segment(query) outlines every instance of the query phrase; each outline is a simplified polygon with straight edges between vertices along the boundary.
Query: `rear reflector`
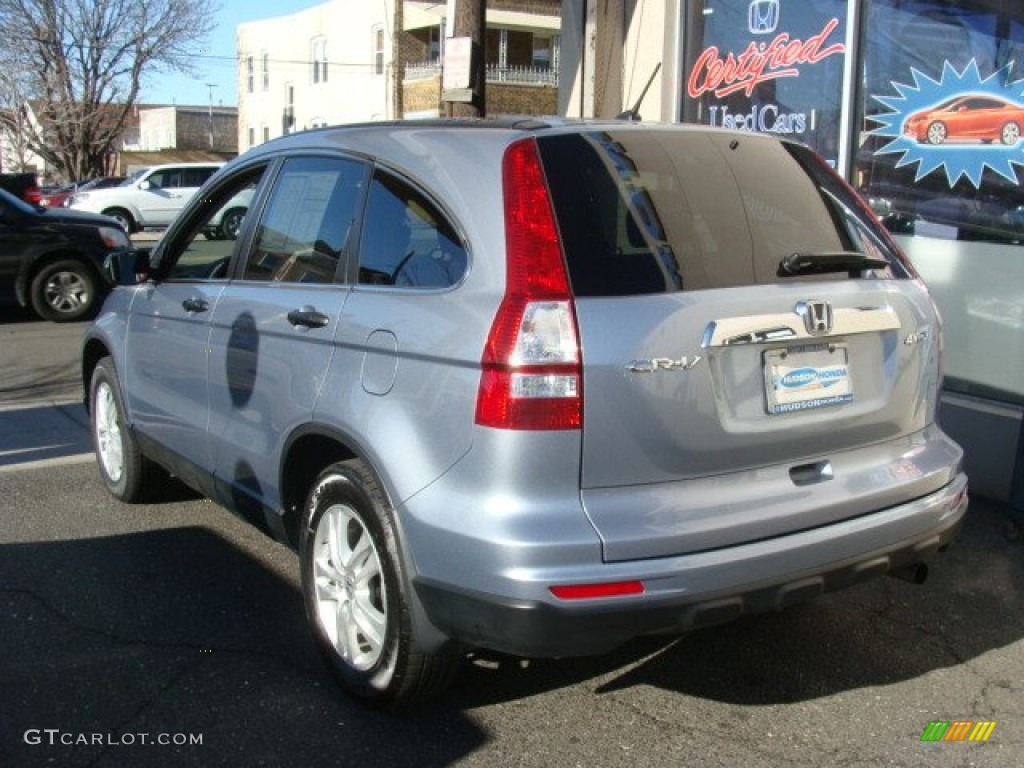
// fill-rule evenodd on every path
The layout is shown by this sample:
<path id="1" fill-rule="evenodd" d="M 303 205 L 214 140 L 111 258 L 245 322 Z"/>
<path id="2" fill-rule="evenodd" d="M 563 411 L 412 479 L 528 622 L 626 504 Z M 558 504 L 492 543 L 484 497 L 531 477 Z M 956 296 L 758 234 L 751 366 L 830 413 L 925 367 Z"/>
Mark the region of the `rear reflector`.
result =
<path id="1" fill-rule="evenodd" d="M 643 594 L 646 590 L 642 581 L 627 581 L 595 584 L 563 585 L 550 587 L 549 591 L 557 598 L 564 600 L 590 599 Z"/>

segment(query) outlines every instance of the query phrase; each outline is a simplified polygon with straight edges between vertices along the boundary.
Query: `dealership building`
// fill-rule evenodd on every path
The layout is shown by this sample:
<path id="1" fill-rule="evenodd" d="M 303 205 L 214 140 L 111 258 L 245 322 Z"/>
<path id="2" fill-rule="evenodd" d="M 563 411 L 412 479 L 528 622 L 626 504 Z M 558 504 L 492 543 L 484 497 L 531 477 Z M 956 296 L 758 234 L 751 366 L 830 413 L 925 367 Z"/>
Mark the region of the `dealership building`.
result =
<path id="1" fill-rule="evenodd" d="M 945 378 L 940 418 L 945 429 L 963 445 L 973 491 L 1024 507 L 1024 242 L 1024 6 L 1017 0 L 568 0 L 563 3 L 560 112 L 568 116 L 613 116 L 637 104 L 642 119 L 697 123 L 771 133 L 808 143 L 867 198 L 928 285 L 945 321 Z"/>

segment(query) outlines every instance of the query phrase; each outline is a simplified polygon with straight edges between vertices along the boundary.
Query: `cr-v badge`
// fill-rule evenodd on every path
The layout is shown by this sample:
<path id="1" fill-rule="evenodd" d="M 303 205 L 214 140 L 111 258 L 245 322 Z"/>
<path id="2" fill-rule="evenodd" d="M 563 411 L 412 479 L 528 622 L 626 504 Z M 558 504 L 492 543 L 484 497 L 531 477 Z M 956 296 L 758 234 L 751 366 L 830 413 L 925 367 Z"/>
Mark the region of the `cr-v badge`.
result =
<path id="1" fill-rule="evenodd" d="M 626 366 L 626 370 L 637 373 L 650 373 L 659 371 L 690 370 L 700 362 L 702 356 L 684 356 L 678 359 L 664 358 L 638 359 L 632 361 Z"/>

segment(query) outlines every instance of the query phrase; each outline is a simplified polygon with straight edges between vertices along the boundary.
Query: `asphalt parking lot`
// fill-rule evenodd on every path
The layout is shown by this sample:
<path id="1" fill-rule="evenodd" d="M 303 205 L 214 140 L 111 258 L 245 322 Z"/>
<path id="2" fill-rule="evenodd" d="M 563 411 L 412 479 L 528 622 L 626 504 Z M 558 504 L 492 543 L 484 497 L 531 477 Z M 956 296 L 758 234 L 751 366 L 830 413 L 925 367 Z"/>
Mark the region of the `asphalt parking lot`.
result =
<path id="1" fill-rule="evenodd" d="M 107 496 L 91 463 L 83 411 L 77 402 L 75 353 L 83 327 L 43 324 L 0 306 L 0 740 L 0 766 L 373 765 L 392 766 L 1020 766 L 1024 760 L 1024 543 L 1004 537 L 1005 509 L 975 498 L 955 546 L 938 561 L 924 586 L 885 578 L 776 614 L 754 617 L 677 639 L 646 639 L 599 658 L 533 662 L 516 659 L 467 659 L 455 687 L 434 706 L 398 714 L 367 709 L 340 695 L 314 651 L 302 613 L 295 554 L 208 501 L 182 490 L 158 504 L 126 507 Z M 922 742 L 931 721 L 995 722 L 986 742 Z"/>

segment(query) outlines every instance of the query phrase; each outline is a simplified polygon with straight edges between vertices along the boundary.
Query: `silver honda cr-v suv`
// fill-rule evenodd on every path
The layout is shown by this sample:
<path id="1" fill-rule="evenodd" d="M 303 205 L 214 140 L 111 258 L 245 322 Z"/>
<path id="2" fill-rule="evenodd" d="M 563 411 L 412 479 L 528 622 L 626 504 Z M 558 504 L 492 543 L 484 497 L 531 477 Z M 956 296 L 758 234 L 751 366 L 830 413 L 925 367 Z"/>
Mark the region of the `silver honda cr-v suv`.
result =
<path id="1" fill-rule="evenodd" d="M 443 685 L 467 648 L 543 657 L 598 653 L 645 633 L 680 631 L 794 603 L 883 573 L 921 578 L 927 560 L 952 539 L 968 504 L 960 450 L 934 423 L 942 360 L 941 320 L 914 270 L 852 190 L 806 147 L 769 137 L 696 127 L 620 123 L 444 122 L 349 126 L 296 134 L 258 146 L 224 168 L 180 216 L 151 254 L 111 260 L 110 275 L 126 274 L 84 340 L 83 375 L 102 480 L 119 500 L 140 501 L 171 473 L 298 548 L 306 609 L 316 638 L 340 684 L 362 698 L 400 702 L 424 697 Z M 208 240 L 201 235 L 227 202 L 244 191 L 253 197 L 234 240 Z"/>

